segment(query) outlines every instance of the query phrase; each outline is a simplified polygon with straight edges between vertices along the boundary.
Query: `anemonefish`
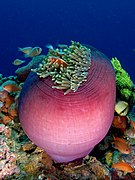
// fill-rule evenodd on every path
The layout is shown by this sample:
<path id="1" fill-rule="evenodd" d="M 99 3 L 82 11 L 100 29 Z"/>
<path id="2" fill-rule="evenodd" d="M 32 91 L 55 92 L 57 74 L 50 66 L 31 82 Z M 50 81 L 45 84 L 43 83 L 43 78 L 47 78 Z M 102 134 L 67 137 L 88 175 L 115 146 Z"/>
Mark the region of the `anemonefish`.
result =
<path id="1" fill-rule="evenodd" d="M 49 57 L 50 62 L 55 63 L 53 64 L 57 63 L 60 67 L 60 65 L 63 65 L 63 67 L 67 67 L 67 63 L 62 59 L 58 57 L 52 56 Z"/>
<path id="2" fill-rule="evenodd" d="M 24 56 L 25 58 L 38 56 L 42 51 L 42 48 L 41 48 L 37 46 L 35 47 L 32 48 L 32 47 L 19 48 L 19 52 L 20 51 L 24 53 Z"/>
<path id="3" fill-rule="evenodd" d="M 17 49 L 25 54 L 28 54 L 32 49 L 32 47 L 28 47 L 20 48 L 20 47 Z"/>
<path id="4" fill-rule="evenodd" d="M 25 64 L 25 60 L 16 59 L 11 63 L 16 66 L 23 64 L 24 62 Z"/>

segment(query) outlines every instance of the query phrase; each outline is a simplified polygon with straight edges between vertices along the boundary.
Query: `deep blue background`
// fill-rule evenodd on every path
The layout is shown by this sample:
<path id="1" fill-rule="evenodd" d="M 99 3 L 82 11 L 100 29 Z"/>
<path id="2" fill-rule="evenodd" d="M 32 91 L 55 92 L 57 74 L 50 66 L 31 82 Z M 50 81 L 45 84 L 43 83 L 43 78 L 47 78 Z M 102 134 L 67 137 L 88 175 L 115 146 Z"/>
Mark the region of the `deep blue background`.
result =
<path id="1" fill-rule="evenodd" d="M 39 46 L 43 48 L 43 54 L 47 52 L 45 45 L 49 43 L 53 44 L 55 46 L 59 43 L 64 43 L 69 44 L 71 39 L 79 42 L 92 45 L 106 54 L 109 58 L 116 57 L 121 60 L 122 65 L 129 73 L 135 82 L 135 53 L 131 50 L 135 48 L 135 0 L 1 0 L 0 11 L 0 73 L 4 74 L 4 76 L 14 74 L 15 69 L 18 68 L 12 65 L 12 61 L 16 58 L 23 58 L 22 54 L 17 50 L 18 47 L 33 46 Z"/>

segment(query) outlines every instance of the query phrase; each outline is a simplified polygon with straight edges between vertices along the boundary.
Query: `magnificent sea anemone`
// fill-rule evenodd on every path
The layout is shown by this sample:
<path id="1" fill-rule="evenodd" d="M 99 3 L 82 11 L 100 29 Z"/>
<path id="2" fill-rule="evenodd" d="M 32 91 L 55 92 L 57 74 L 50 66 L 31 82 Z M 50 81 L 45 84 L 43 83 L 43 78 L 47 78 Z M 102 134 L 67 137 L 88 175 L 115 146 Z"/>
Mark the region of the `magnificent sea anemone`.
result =
<path id="1" fill-rule="evenodd" d="M 106 135 L 111 125 L 113 119 L 114 113 L 115 97 L 116 93 L 115 76 L 113 68 L 108 58 L 102 53 L 90 46 L 84 46 L 77 42 L 72 41 L 71 45 L 55 49 L 51 48 L 46 56 L 44 57 L 42 62 L 36 68 L 32 70 L 24 84 L 19 101 L 19 116 L 23 129 L 30 139 L 37 145 L 45 150 L 52 158 L 54 160 L 58 162 L 68 162 L 85 156 L 90 153 L 94 146 L 100 142 Z"/>

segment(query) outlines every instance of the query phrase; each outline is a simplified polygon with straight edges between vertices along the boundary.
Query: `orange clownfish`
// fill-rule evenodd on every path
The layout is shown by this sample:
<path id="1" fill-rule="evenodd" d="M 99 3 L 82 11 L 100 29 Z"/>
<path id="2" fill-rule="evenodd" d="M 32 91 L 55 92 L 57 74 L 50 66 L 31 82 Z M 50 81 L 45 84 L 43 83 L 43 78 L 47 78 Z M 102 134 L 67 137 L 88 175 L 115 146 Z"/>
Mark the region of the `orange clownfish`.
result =
<path id="1" fill-rule="evenodd" d="M 53 63 L 56 64 L 56 62 L 59 66 L 62 65 L 64 66 L 62 67 L 67 67 L 67 63 L 62 59 L 58 57 L 51 56 L 50 58 L 49 56 L 49 60 Z"/>

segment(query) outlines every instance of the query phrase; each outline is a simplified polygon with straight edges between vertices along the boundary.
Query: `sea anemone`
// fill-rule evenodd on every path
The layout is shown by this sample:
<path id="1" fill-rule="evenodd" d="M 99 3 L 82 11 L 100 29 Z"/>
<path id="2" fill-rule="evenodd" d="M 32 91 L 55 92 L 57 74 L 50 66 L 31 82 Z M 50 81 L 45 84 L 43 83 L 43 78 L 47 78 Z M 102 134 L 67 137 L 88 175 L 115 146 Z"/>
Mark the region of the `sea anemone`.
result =
<path id="1" fill-rule="evenodd" d="M 58 162 L 68 162 L 85 156 L 90 153 L 94 146 L 104 138 L 110 127 L 113 119 L 114 113 L 115 98 L 116 94 L 115 89 L 115 76 L 113 68 L 108 58 L 103 54 L 91 46 L 84 46 L 77 42 L 72 41 L 70 46 L 64 46 L 64 48 L 50 49 L 48 53 L 44 58 L 42 62 L 40 62 L 38 67 L 32 70 L 24 84 L 19 100 L 19 115 L 20 121 L 25 132 L 34 143 L 45 150 L 52 158 L 54 160 Z"/>

